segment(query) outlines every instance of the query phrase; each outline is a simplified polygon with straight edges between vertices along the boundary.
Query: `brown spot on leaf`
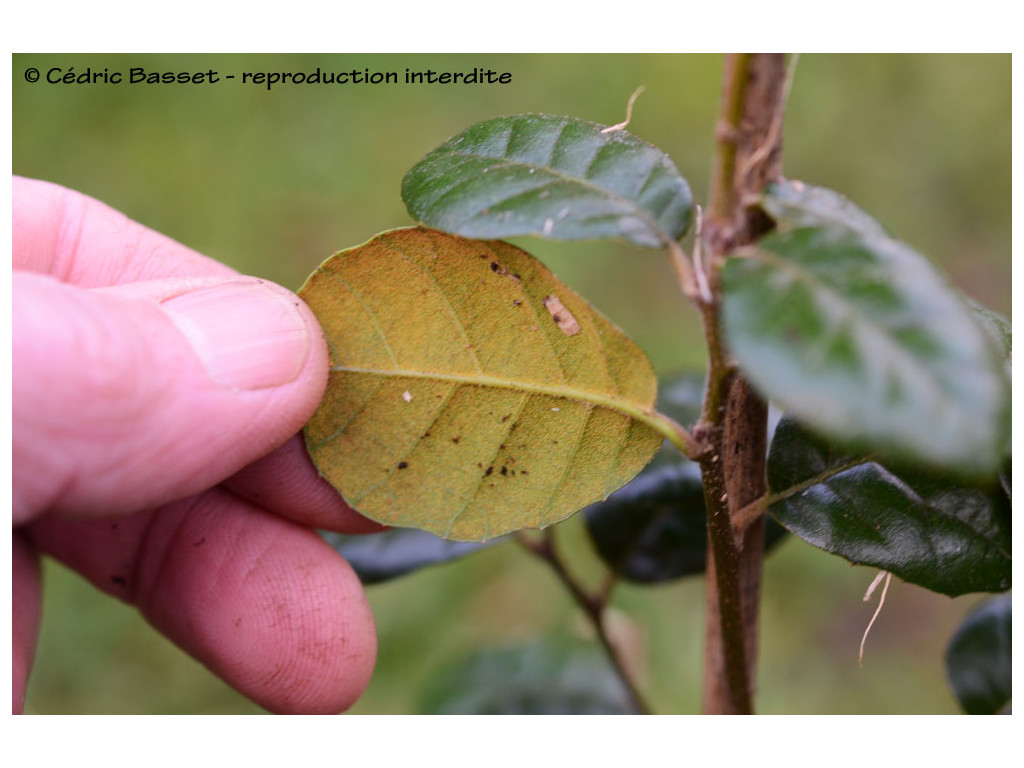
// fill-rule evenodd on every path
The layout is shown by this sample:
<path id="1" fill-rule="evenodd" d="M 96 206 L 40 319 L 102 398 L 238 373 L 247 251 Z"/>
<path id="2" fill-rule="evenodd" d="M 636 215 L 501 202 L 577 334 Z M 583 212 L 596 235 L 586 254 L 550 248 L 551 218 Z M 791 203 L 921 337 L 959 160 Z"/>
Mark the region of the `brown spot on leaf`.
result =
<path id="1" fill-rule="evenodd" d="M 397 468 L 400 469 L 404 469 L 408 467 L 409 466 L 407 462 L 403 461 L 398 463 Z"/>
<path id="2" fill-rule="evenodd" d="M 506 276 L 518 283 L 522 280 L 519 274 L 510 272 L 496 261 L 492 261 L 490 264 L 491 271 L 499 275 Z"/>
<path id="3" fill-rule="evenodd" d="M 581 328 L 578 322 L 572 314 L 564 305 L 558 297 L 553 295 L 548 295 L 543 300 L 544 305 L 551 315 L 555 323 L 564 334 L 568 336 L 572 336 L 580 332 Z"/>

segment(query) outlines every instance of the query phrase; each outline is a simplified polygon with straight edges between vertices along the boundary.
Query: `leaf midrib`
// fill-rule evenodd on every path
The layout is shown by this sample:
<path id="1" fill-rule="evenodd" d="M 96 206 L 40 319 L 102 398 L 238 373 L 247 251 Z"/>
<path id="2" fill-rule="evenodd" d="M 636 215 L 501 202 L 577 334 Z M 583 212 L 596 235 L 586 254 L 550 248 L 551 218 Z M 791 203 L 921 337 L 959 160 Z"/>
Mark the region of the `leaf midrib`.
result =
<path id="1" fill-rule="evenodd" d="M 475 386 L 495 388 L 572 400 L 617 411 L 647 424 L 657 431 L 664 432 L 666 428 L 661 425 L 653 408 L 625 400 L 614 395 L 605 395 L 595 392 L 568 386 L 553 386 L 483 375 L 456 374 L 399 369 L 383 369 L 336 365 L 330 368 L 330 372 L 355 373 L 378 377 L 422 379 Z"/>
<path id="2" fill-rule="evenodd" d="M 547 165 L 537 165 L 526 162 L 468 152 L 454 150 L 444 154 L 461 158 L 493 162 L 493 168 L 498 169 L 506 167 L 532 169 L 546 172 L 557 181 L 566 181 L 624 204 L 638 213 L 641 218 L 663 243 L 667 245 L 672 239 L 664 229 L 634 200 L 600 186 L 584 178 L 570 175 Z M 448 188 L 443 195 L 433 202 L 435 206 L 441 201 L 474 179 L 470 178 L 461 180 L 456 184 Z M 546 182 L 530 188 L 529 193 L 550 185 L 551 179 L 540 179 Z M 503 203 L 527 193 L 521 192 L 501 199 Z M 647 175 L 649 181 L 650 172 Z"/>

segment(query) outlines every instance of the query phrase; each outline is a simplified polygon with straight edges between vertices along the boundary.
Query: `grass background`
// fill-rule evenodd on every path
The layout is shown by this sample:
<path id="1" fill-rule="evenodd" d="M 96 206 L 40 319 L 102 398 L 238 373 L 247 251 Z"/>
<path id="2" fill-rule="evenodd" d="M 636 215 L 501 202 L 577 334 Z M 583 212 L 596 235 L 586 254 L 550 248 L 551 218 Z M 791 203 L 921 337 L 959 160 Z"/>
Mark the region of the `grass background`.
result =
<path id="1" fill-rule="evenodd" d="M 422 155 L 474 122 L 501 114 L 535 111 L 572 115 L 608 124 L 621 121 L 629 94 L 644 84 L 629 130 L 666 151 L 691 183 L 697 200 L 706 201 L 722 69 L 721 56 L 660 54 L 393 55 L 23 55 L 13 57 L 13 171 L 77 188 L 221 261 L 296 289 L 317 264 L 336 250 L 361 243 L 379 231 L 412 223 L 399 197 L 401 178 Z M 785 132 L 785 175 L 841 191 L 936 263 L 964 293 L 1010 317 L 1011 73 L 1010 55 L 803 55 L 790 99 Z M 784 544 L 767 560 L 758 707 L 765 713 L 944 713 L 957 711 L 942 674 L 942 651 L 950 634 L 980 595 L 951 600 L 896 581 L 868 643 L 864 670 L 857 667 L 857 647 L 874 607 L 860 601 L 875 572 L 854 567 L 794 540 Z M 549 572 L 511 545 L 368 589 L 381 637 L 377 673 L 354 713 L 416 712 L 420 688 L 446 664 L 481 646 L 585 634 L 584 624 Z M 251 713 L 260 712 L 155 633 L 129 608 L 95 591 L 60 566 L 48 563 L 40 645 L 26 708 L 35 713 Z M 638 341 L 662 375 L 703 365 L 698 319 L 678 295 L 670 267 L 660 253 L 620 244 L 521 242 Z M 651 700 L 661 712 L 686 713 L 699 711 L 704 585 L 694 579 L 652 588 L 624 587 L 616 595 L 617 619 L 645 673 Z M 513 74 L 509 85 L 279 85 L 272 89 L 225 80 L 213 85 L 58 85 L 24 80 L 25 69 L 104 70 L 259 72 L 468 70 L 476 66 Z M 566 541 L 586 574 L 598 576 L 576 519 L 564 524 Z"/>

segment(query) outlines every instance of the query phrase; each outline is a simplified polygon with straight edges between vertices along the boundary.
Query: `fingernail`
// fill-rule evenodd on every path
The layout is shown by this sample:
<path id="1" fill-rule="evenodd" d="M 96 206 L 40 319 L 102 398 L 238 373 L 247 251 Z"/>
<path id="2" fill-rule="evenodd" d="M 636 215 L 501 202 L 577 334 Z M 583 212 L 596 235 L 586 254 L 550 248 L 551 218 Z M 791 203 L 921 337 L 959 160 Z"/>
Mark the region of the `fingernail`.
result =
<path id="1" fill-rule="evenodd" d="M 162 306 L 189 341 L 213 379 L 223 387 L 248 390 L 280 386 L 294 381 L 302 369 L 310 350 L 310 330 L 304 317 L 299 311 L 297 298 L 272 284 L 252 278 L 241 278 L 213 286 L 202 287 L 163 301 Z"/>

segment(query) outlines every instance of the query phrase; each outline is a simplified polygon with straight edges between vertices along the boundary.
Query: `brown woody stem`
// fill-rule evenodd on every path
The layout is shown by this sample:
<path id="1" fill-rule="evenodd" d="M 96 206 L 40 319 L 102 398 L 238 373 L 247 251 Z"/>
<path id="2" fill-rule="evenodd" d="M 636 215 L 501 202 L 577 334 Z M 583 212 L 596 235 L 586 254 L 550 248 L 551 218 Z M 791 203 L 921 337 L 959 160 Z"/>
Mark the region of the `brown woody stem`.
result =
<path id="1" fill-rule="evenodd" d="M 784 107 L 785 59 L 784 54 L 734 54 L 727 56 L 723 100 L 716 132 L 718 151 L 705 230 L 713 302 L 701 305 L 709 352 L 709 369 L 703 416 L 693 436 L 710 446 L 701 459 L 708 524 L 707 612 L 703 708 L 706 713 L 752 714 L 764 530 L 763 518 L 742 521 L 745 529 L 740 529 L 736 514 L 766 493 L 765 471 L 767 407 L 730 363 L 721 333 L 716 275 L 728 252 L 755 240 L 772 226 L 755 203 L 767 183 L 781 176 L 781 121 Z"/>

